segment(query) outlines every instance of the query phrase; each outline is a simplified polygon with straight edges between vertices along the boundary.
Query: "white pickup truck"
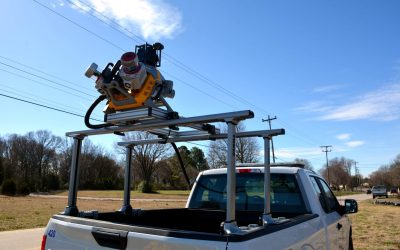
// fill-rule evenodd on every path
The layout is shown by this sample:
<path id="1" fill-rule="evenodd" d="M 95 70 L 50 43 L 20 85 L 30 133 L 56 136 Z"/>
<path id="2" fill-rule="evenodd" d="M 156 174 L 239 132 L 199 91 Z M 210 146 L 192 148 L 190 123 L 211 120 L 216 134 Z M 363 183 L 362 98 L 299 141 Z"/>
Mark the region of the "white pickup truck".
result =
<path id="1" fill-rule="evenodd" d="M 357 212 L 357 203 L 353 200 L 346 200 L 344 207 L 340 205 L 324 180 L 317 174 L 299 167 L 279 166 L 271 168 L 271 189 L 270 198 L 272 221 L 268 224 L 263 224 L 262 219 L 264 204 L 264 167 L 241 167 L 236 169 L 236 222 L 240 231 L 229 234 L 224 233 L 222 223 L 225 219 L 227 172 L 226 168 L 205 171 L 199 174 L 188 200 L 185 209 L 133 210 L 132 214 L 126 215 L 119 212 L 103 213 L 94 212 L 80 215 L 83 217 L 74 217 L 63 215 L 55 215 L 48 224 L 45 235 L 44 249 L 97 249 L 101 248 L 124 249 L 233 249 L 241 250 L 246 249 L 352 249 L 351 226 L 346 213 Z"/>
<path id="2" fill-rule="evenodd" d="M 272 137 L 286 133 L 283 129 L 237 132 L 236 125 L 242 120 L 255 117 L 251 110 L 161 121 L 155 119 L 137 124 L 92 130 L 70 132 L 66 134 L 74 139 L 70 175 L 68 205 L 64 212 L 53 216 L 48 223 L 42 242 L 42 249 L 121 249 L 144 250 L 216 250 L 299 249 L 303 250 L 320 249 L 352 249 L 352 229 L 346 214 L 357 212 L 357 202 L 353 200 L 346 200 L 345 205 L 341 206 L 325 181 L 316 173 L 291 164 L 276 165 L 270 163 L 270 142 Z M 146 144 L 171 143 L 176 149 L 175 142 L 189 141 L 216 140 L 225 139 L 227 143 L 227 157 L 226 168 L 210 170 L 200 173 L 194 184 L 185 208 L 148 210 L 134 209 L 130 200 L 132 148 Z M 80 154 L 82 141 L 86 136 L 134 131 L 150 131 L 160 138 L 117 143 L 126 148 L 126 155 L 124 197 L 121 209 L 113 212 L 79 211 L 77 204 L 77 196 Z M 235 163 L 235 138 L 257 137 L 264 139 L 264 160 L 261 167 L 253 165 L 241 166 Z M 227 134 L 211 129 L 207 123 L 226 122 L 228 129 Z M 178 126 L 188 127 L 198 129 L 194 131 L 177 131 Z"/>

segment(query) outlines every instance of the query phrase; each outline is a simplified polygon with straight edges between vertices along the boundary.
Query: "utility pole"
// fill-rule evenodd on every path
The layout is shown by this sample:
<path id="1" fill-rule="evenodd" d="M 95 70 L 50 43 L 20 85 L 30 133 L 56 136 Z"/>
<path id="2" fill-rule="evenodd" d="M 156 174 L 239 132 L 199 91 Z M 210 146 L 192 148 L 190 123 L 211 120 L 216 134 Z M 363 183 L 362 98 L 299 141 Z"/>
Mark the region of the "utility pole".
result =
<path id="1" fill-rule="evenodd" d="M 357 166 L 358 162 L 356 161 L 354 161 L 355 167 L 355 175 L 357 182 L 357 189 L 358 187 L 361 183 L 359 171 L 359 168 Z"/>
<path id="2" fill-rule="evenodd" d="M 272 129 L 271 125 L 271 121 L 277 119 L 277 117 L 275 116 L 271 118 L 269 114 L 268 116 L 268 119 L 262 119 L 262 122 L 267 122 L 269 123 L 269 127 L 270 131 Z M 271 141 L 272 155 L 273 163 L 275 163 L 275 159 L 274 148 L 273 139 L 271 136 Z"/>
<path id="3" fill-rule="evenodd" d="M 328 182 L 330 186 L 329 168 L 328 161 L 328 152 L 330 152 L 333 150 L 329 149 L 333 147 L 331 145 L 327 145 L 325 146 L 319 146 L 322 148 L 322 152 L 325 152 L 326 154 L 326 164 L 327 168 Z"/>

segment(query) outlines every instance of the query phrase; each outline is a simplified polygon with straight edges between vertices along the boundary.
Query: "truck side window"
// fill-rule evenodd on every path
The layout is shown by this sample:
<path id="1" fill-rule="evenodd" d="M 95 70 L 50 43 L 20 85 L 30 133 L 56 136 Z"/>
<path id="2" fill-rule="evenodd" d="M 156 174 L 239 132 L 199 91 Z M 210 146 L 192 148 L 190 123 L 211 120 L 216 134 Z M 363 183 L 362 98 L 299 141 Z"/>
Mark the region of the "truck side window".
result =
<path id="1" fill-rule="evenodd" d="M 321 179 L 319 179 L 319 181 L 322 187 L 328 206 L 330 212 L 337 211 L 339 205 L 337 200 L 336 198 L 330 189 L 327 183 Z"/>
<path id="2" fill-rule="evenodd" d="M 310 177 L 311 182 L 314 190 L 320 202 L 321 206 L 326 213 L 330 212 L 329 211 L 326 200 L 325 199 L 315 177 Z"/>

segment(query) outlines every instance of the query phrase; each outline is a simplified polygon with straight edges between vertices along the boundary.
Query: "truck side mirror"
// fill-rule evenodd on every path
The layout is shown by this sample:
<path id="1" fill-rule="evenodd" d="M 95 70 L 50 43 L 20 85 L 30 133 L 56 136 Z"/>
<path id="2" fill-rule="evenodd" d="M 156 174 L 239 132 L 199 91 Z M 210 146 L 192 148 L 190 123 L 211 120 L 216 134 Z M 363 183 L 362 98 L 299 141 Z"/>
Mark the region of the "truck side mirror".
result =
<path id="1" fill-rule="evenodd" d="M 357 213 L 358 211 L 358 204 L 356 200 L 352 199 L 346 199 L 345 202 L 345 212 L 346 214 L 353 213 Z"/>

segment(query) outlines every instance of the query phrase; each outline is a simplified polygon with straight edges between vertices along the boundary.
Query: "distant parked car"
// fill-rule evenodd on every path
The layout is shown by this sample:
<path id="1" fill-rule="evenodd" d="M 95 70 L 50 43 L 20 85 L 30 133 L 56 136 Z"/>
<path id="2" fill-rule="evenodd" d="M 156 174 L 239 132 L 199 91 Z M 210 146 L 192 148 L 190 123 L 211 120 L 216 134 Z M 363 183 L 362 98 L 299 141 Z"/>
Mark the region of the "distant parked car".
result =
<path id="1" fill-rule="evenodd" d="M 371 189 L 367 189 L 366 193 L 369 194 L 373 193 L 372 192 Z"/>
<path id="2" fill-rule="evenodd" d="M 398 194 L 398 188 L 394 187 L 392 187 L 390 191 L 391 194 Z"/>
<path id="3" fill-rule="evenodd" d="M 383 196 L 387 198 L 388 198 L 387 190 L 385 186 L 383 185 L 379 185 L 377 186 L 373 186 L 371 190 L 373 197 L 373 198 Z"/>

